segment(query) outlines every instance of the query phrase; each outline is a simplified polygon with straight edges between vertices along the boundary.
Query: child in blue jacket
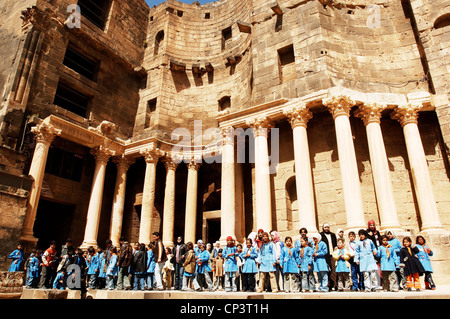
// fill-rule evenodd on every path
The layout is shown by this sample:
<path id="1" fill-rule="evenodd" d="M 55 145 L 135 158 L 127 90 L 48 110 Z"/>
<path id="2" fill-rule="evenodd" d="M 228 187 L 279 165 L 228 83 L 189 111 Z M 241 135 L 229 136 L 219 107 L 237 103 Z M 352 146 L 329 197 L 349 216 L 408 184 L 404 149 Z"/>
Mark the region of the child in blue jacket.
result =
<path id="1" fill-rule="evenodd" d="M 397 279 L 398 289 L 401 289 L 406 288 L 406 278 L 404 274 L 404 270 L 400 265 L 400 251 L 402 247 L 402 246 L 401 242 L 397 239 L 395 234 L 393 230 L 388 230 L 384 233 L 388 238 L 388 243 L 393 247 L 395 252 L 396 274 Z"/>
<path id="2" fill-rule="evenodd" d="M 326 261 L 326 257 L 328 250 L 326 243 L 321 240 L 322 236 L 318 233 L 315 233 L 313 236 L 314 243 L 313 248 L 313 259 L 314 271 L 317 275 L 319 283 L 318 292 L 328 292 L 328 266 Z"/>
<path id="3" fill-rule="evenodd" d="M 88 270 L 87 268 L 88 282 L 88 287 L 94 290 L 97 286 L 97 280 L 99 272 L 99 265 L 100 267 L 99 257 L 97 253 L 96 252 L 94 247 L 90 246 L 88 249 L 88 255 L 86 259 Z"/>
<path id="4" fill-rule="evenodd" d="M 420 235 L 416 237 L 416 246 L 419 250 L 420 251 L 416 254 L 422 264 L 423 267 L 425 271 L 425 289 L 429 289 L 433 290 L 437 288 L 432 278 L 432 276 L 433 270 L 431 265 L 430 256 L 433 256 L 433 251 L 426 245 L 426 241 L 424 237 Z"/>
<path id="5" fill-rule="evenodd" d="M 65 290 L 66 285 L 67 273 L 65 268 L 62 268 L 60 272 L 57 274 L 53 283 L 53 287 L 54 289 Z"/>
<path id="6" fill-rule="evenodd" d="M 115 281 L 117 280 L 118 270 L 118 260 L 117 251 L 116 247 L 112 246 L 110 252 L 110 257 L 106 273 L 106 285 L 108 290 L 114 290 L 116 285 Z"/>
<path id="7" fill-rule="evenodd" d="M 333 258 L 336 263 L 335 270 L 337 278 L 338 291 L 342 291 L 350 289 L 350 265 L 349 260 L 352 258 L 349 252 L 344 246 L 345 241 L 342 237 L 337 240 L 337 246 L 334 251 L 332 255 Z"/>
<path id="8" fill-rule="evenodd" d="M 256 247 L 254 247 L 252 239 L 248 238 L 246 241 L 246 246 L 243 251 L 240 255 L 241 259 L 244 260 L 244 264 L 242 268 L 242 287 L 244 292 L 247 291 L 254 292 L 256 284 L 255 277 L 256 273 L 258 273 L 258 269 L 256 263 L 256 258 L 258 257 L 258 253 Z"/>
<path id="9" fill-rule="evenodd" d="M 147 257 L 147 290 L 152 290 L 154 285 L 154 276 L 156 263 L 153 251 L 154 247 L 153 243 L 148 244 Z"/>
<path id="10" fill-rule="evenodd" d="M 224 271 L 225 273 L 225 291 L 228 292 L 233 291 L 237 291 L 236 278 L 236 273 L 239 269 L 237 263 L 237 248 L 233 239 L 230 235 L 227 238 L 227 245 L 223 251 L 223 256 L 225 259 Z"/>
<path id="11" fill-rule="evenodd" d="M 30 256 L 27 263 L 27 270 L 26 268 L 27 273 L 26 284 L 27 288 L 37 288 L 39 283 L 40 275 L 40 260 L 42 252 L 41 250 L 37 249 L 33 249 L 33 253 Z"/>
<path id="12" fill-rule="evenodd" d="M 396 273 L 395 274 L 396 268 L 396 255 L 395 248 L 389 244 L 388 236 L 384 235 L 380 237 L 382 245 L 378 247 L 378 249 L 376 257 L 380 258 L 381 269 L 382 273 L 383 283 L 383 291 L 398 291 L 398 287 Z"/>
<path id="13" fill-rule="evenodd" d="M 280 260 L 280 266 L 283 272 L 284 286 L 284 292 L 294 292 L 294 293 L 298 292 L 298 279 L 299 269 L 297 261 L 298 254 L 297 251 L 293 245 L 292 237 L 287 236 L 285 239 L 285 246 L 281 249 Z"/>
<path id="14" fill-rule="evenodd" d="M 314 251 L 311 245 L 310 247 L 308 238 L 303 238 L 303 236 L 300 240 L 300 244 L 297 257 L 298 259 L 299 270 L 301 274 L 301 288 L 302 292 L 310 291 L 311 292 L 315 291 L 314 275 L 313 271 L 314 269 L 313 262 L 313 258 L 312 256 Z"/>
<path id="15" fill-rule="evenodd" d="M 103 252 L 101 247 L 98 247 L 97 249 L 97 253 L 99 261 L 98 281 L 98 289 L 102 289 L 106 287 L 106 274 L 105 270 L 106 270 L 105 266 L 106 262 L 106 254 Z"/>
<path id="16" fill-rule="evenodd" d="M 264 285 L 268 275 L 269 276 L 271 288 L 273 293 L 278 292 L 277 287 L 275 275 L 276 267 L 276 254 L 274 244 L 270 241 L 268 232 L 263 232 L 262 237 L 260 249 L 258 258 L 260 267 L 259 265 L 260 276 L 258 292 L 264 292 Z"/>
<path id="17" fill-rule="evenodd" d="M 24 248 L 22 244 L 20 242 L 17 246 L 17 249 L 12 252 L 8 257 L 8 258 L 13 260 L 8 270 L 10 272 L 15 272 L 20 271 L 20 269 L 21 265 L 24 260 Z"/>
<path id="18" fill-rule="evenodd" d="M 358 241 L 356 246 L 355 261 L 359 266 L 362 273 L 363 273 L 365 290 L 366 292 L 375 291 L 377 286 L 376 272 L 378 268 L 376 261 L 374 257 L 377 253 L 377 250 L 372 240 L 368 239 L 366 230 L 361 229 L 357 232 L 360 238 L 360 241 Z"/>

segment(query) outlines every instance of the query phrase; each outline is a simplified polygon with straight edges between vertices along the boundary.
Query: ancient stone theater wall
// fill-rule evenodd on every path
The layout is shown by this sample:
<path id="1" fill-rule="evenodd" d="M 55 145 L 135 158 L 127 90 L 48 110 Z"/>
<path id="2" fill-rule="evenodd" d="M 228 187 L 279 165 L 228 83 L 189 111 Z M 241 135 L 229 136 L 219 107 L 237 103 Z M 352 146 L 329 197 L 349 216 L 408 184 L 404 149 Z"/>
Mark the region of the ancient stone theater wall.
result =
<path id="1" fill-rule="evenodd" d="M 240 30 L 237 21 L 247 25 L 250 19 L 251 9 L 251 1 L 228 1 L 215 2 L 204 6 L 189 5 L 174 1 L 168 1 L 151 10 L 148 36 L 147 40 L 148 46 L 145 54 L 144 67 L 149 71 L 147 88 L 141 91 L 141 100 L 138 111 L 134 133 L 134 139 L 150 134 L 155 128 L 170 134 L 175 127 L 193 128 L 193 120 L 201 119 L 205 128 L 217 127 L 215 119 L 219 112 L 228 108 L 234 110 L 245 107 L 250 102 L 251 90 L 252 62 L 250 48 L 252 38 L 251 34 Z"/>

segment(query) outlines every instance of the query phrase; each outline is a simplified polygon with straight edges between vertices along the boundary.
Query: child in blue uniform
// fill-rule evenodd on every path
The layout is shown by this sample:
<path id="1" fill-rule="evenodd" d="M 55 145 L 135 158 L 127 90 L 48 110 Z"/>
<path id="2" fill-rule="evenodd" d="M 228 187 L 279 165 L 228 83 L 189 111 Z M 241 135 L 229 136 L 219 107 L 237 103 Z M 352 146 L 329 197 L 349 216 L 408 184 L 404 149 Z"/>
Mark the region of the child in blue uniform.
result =
<path id="1" fill-rule="evenodd" d="M 360 229 L 358 233 L 360 239 L 357 243 L 355 257 L 355 262 L 360 266 L 360 271 L 363 273 L 364 279 L 365 292 L 375 291 L 377 286 L 376 270 L 378 269 L 374 256 L 377 254 L 377 250 L 372 240 L 368 239 L 366 230 Z"/>
<path id="2" fill-rule="evenodd" d="M 114 290 L 115 288 L 115 280 L 117 280 L 118 270 L 118 264 L 117 266 L 118 260 L 117 251 L 116 247 L 111 247 L 110 253 L 111 253 L 106 273 L 106 285 L 108 290 Z"/>
<path id="3" fill-rule="evenodd" d="M 337 280 L 338 290 L 339 291 L 349 290 L 350 286 L 350 266 L 349 261 L 351 257 L 349 252 L 344 246 L 344 239 L 340 238 L 337 241 L 337 246 L 333 252 L 332 256 L 336 263 L 335 271 L 337 276 Z"/>
<path id="4" fill-rule="evenodd" d="M 364 290 L 363 275 L 360 271 L 359 266 L 355 261 L 356 248 L 357 244 L 356 235 L 354 231 L 350 231 L 348 234 L 349 241 L 347 243 L 347 250 L 349 251 L 350 257 L 351 257 L 349 261 L 350 265 L 352 285 L 351 288 L 352 291 Z"/>
<path id="5" fill-rule="evenodd" d="M 100 266 L 98 253 L 97 255 L 94 247 L 90 246 L 88 249 L 88 255 L 86 260 L 88 268 L 87 270 L 88 280 L 88 287 L 94 290 L 97 286 L 97 279 L 99 272 L 99 266 Z"/>
<path id="6" fill-rule="evenodd" d="M 37 288 L 39 283 L 40 275 L 40 260 L 42 251 L 38 249 L 33 249 L 33 253 L 30 256 L 27 263 L 26 269 L 27 273 L 26 284 L 27 288 Z"/>
<path id="7" fill-rule="evenodd" d="M 437 288 L 432 278 L 433 269 L 432 268 L 430 260 L 430 256 L 433 256 L 433 251 L 426 245 L 426 241 L 424 237 L 420 235 L 416 237 L 416 247 L 420 250 L 417 254 L 418 257 L 425 271 L 425 289 L 429 289 L 433 290 Z"/>
<path id="8" fill-rule="evenodd" d="M 300 245 L 298 249 L 298 257 L 297 255 L 298 260 L 299 270 L 301 274 L 301 288 L 302 292 L 310 291 L 311 292 L 315 291 L 314 277 L 313 268 L 313 260 L 312 253 L 313 255 L 313 250 L 312 246 L 310 246 L 308 238 L 300 237 Z"/>
<path id="9" fill-rule="evenodd" d="M 225 291 L 228 292 L 233 291 L 233 292 L 237 291 L 236 280 L 236 273 L 239 269 L 237 263 L 237 249 L 234 241 L 232 237 L 228 235 L 227 240 L 227 245 L 223 251 L 223 256 L 225 259 L 224 271 L 225 273 Z"/>
<path id="10" fill-rule="evenodd" d="M 269 235 L 267 232 L 263 232 L 262 235 L 261 244 L 258 257 L 259 261 L 259 265 L 260 276 L 258 292 L 264 292 L 264 285 L 268 275 L 269 276 L 271 288 L 273 293 L 278 292 L 277 287 L 275 276 L 276 266 L 276 254 L 274 245 L 269 239 Z"/>
<path id="11" fill-rule="evenodd" d="M 406 289 L 406 279 L 404 275 L 404 271 L 402 267 L 400 267 L 400 251 L 402 247 L 402 245 L 400 241 L 396 238 L 394 231 L 388 230 L 385 233 L 386 237 L 387 235 L 389 245 L 390 245 L 394 248 L 395 254 L 396 273 L 398 289 Z"/>
<path id="12" fill-rule="evenodd" d="M 396 270 L 396 255 L 395 248 L 390 245 L 388 238 L 385 234 L 381 238 L 381 246 L 378 247 L 377 255 L 376 257 L 380 258 L 381 269 L 382 273 L 383 285 L 383 291 L 398 291 L 398 286 L 395 272 Z"/>
<path id="13" fill-rule="evenodd" d="M 57 274 L 53 283 L 53 287 L 54 289 L 65 290 L 66 284 L 67 273 L 65 268 L 62 268 L 60 272 Z"/>
<path id="14" fill-rule="evenodd" d="M 17 246 L 17 249 L 12 252 L 8 257 L 8 258 L 13 260 L 8 270 L 10 272 L 15 272 L 20 271 L 20 268 L 24 259 L 24 253 L 23 249 L 25 248 L 23 246 L 20 242 Z"/>
<path id="15" fill-rule="evenodd" d="M 253 247 L 253 242 L 249 237 L 246 241 L 246 246 L 243 251 L 240 255 L 241 259 L 244 260 L 244 264 L 242 268 L 242 275 L 243 279 L 242 280 L 243 284 L 242 287 L 244 292 L 247 291 L 253 292 L 255 289 L 255 274 L 259 272 L 255 261 L 258 256 L 257 248 Z"/>
<path id="16" fill-rule="evenodd" d="M 293 248 L 292 238 L 288 236 L 285 239 L 285 246 L 281 249 L 280 258 L 280 266 L 283 272 L 284 278 L 283 276 L 284 282 L 284 292 L 294 292 L 294 293 L 298 292 L 298 279 L 299 269 L 297 261 L 298 253 L 294 246 Z"/>
<path id="17" fill-rule="evenodd" d="M 318 232 L 313 235 L 314 244 L 313 249 L 313 259 L 314 271 L 317 275 L 319 284 L 318 291 L 321 292 L 328 292 L 328 266 L 326 261 L 326 257 L 328 250 L 327 245 L 321 239 L 322 237 Z"/>
<path id="18" fill-rule="evenodd" d="M 106 274 L 105 270 L 106 270 L 105 266 L 106 260 L 105 255 L 107 255 L 103 252 L 101 247 L 97 247 L 97 253 L 99 261 L 98 281 L 98 289 L 102 289 L 106 287 Z"/>
<path id="19" fill-rule="evenodd" d="M 154 275 L 156 263 L 153 251 L 154 247 L 153 243 L 148 244 L 147 257 L 147 290 L 152 290 L 154 285 Z"/>
<path id="20" fill-rule="evenodd" d="M 208 251 L 206 250 L 206 246 L 203 242 L 199 245 L 200 251 L 197 258 L 197 273 L 200 279 L 201 277 L 202 279 L 203 287 L 207 286 L 210 291 L 213 291 L 213 284 L 211 279 L 208 273 L 212 270 L 209 263 L 210 255 Z"/>

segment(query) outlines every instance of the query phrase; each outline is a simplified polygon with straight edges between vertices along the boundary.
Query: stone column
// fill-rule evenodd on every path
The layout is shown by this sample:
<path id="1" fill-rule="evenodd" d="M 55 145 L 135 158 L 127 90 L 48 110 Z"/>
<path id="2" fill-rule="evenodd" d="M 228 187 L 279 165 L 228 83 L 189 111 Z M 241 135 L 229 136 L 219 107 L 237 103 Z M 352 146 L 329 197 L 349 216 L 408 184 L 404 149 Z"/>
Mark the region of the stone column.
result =
<path id="1" fill-rule="evenodd" d="M 197 210 L 198 176 L 198 171 L 201 164 L 194 161 L 191 161 L 188 165 L 187 191 L 186 198 L 185 223 L 184 241 L 187 242 L 191 241 L 192 243 L 196 243 L 196 224 Z"/>
<path id="2" fill-rule="evenodd" d="M 408 105 L 396 107 L 391 114 L 391 118 L 399 121 L 403 129 L 408 156 L 416 196 L 422 222 L 421 228 L 423 233 L 440 233 L 445 232 L 440 221 L 437 206 L 435 199 L 427 162 L 423 146 L 421 139 L 417 120 L 420 107 L 408 104 Z"/>
<path id="3" fill-rule="evenodd" d="M 339 159 L 345 204 L 347 221 L 347 229 L 353 229 L 368 228 L 364 220 L 364 215 L 359 177 L 355 152 L 349 116 L 350 110 L 356 103 L 346 96 L 339 96 L 337 97 L 331 97 L 323 100 L 323 104 L 327 107 L 332 115 L 335 122 L 335 127 L 337 142 Z"/>
<path id="4" fill-rule="evenodd" d="M 119 240 L 121 235 L 122 229 L 123 217 L 125 201 L 127 172 L 129 167 L 132 162 L 122 156 L 113 158 L 113 161 L 116 165 L 117 171 L 114 194 L 113 201 L 113 205 L 111 214 L 110 233 L 110 238 L 112 241 L 114 246 L 119 247 Z"/>
<path id="5" fill-rule="evenodd" d="M 145 156 L 146 166 L 144 182 L 142 204 L 141 211 L 141 215 L 139 237 L 139 242 L 148 245 L 152 241 L 153 219 L 153 214 L 155 195 L 156 167 L 160 157 L 164 154 L 158 149 L 150 148 L 149 149 L 141 150 L 140 153 Z"/>
<path id="6" fill-rule="evenodd" d="M 89 204 L 86 221 L 86 225 L 84 239 L 81 247 L 84 249 L 90 246 L 97 247 L 97 237 L 101 211 L 105 177 L 107 164 L 110 157 L 114 155 L 114 152 L 107 148 L 101 146 L 91 150 L 91 154 L 95 156 L 95 167 Z"/>
<path id="7" fill-rule="evenodd" d="M 235 229 L 236 231 L 236 209 L 235 205 L 236 201 L 235 184 L 235 158 L 234 127 L 227 127 L 222 130 L 223 141 L 222 150 L 221 179 L 221 232 L 220 241 L 222 245 L 226 244 L 226 237 L 229 236 L 236 238 Z"/>
<path id="8" fill-rule="evenodd" d="M 33 242 L 35 243 L 39 240 L 33 236 L 33 229 L 40 197 L 49 148 L 55 137 L 56 136 L 61 134 L 61 130 L 55 129 L 53 126 L 46 123 L 43 123 L 32 128 L 32 132 L 36 134 L 36 144 L 29 172 L 29 176 L 33 178 L 34 180 L 30 193 L 25 217 L 23 225 L 22 234 L 20 240 L 28 242 Z"/>
<path id="9" fill-rule="evenodd" d="M 355 112 L 355 116 L 362 119 L 366 128 L 372 171 L 379 213 L 381 221 L 380 229 L 389 229 L 393 230 L 397 233 L 403 232 L 398 219 L 389 170 L 388 162 L 380 124 L 381 113 L 386 106 L 374 104 L 367 104 L 359 107 L 359 109 Z"/>
<path id="10" fill-rule="evenodd" d="M 313 114 L 305 104 L 301 102 L 301 104 L 284 109 L 284 113 L 288 118 L 293 130 L 294 156 L 295 166 L 296 186 L 298 202 L 299 222 L 299 227 L 306 227 L 309 232 L 317 232 L 314 196 L 312 176 L 309 150 L 307 132 L 307 123 L 312 118 Z"/>
<path id="11" fill-rule="evenodd" d="M 166 168 L 166 180 L 164 200 L 163 217 L 162 219 L 163 221 L 162 240 L 165 247 L 171 247 L 175 244 L 173 243 L 174 237 L 174 229 L 175 207 L 175 175 L 178 164 L 174 162 L 172 158 L 167 157 L 163 160 Z"/>
<path id="12" fill-rule="evenodd" d="M 268 150 L 268 137 L 270 129 L 274 126 L 269 118 L 263 116 L 247 121 L 247 125 L 251 127 L 252 129 L 255 141 L 255 172 L 256 212 L 256 222 L 257 228 L 269 232 L 272 228 L 272 216 L 271 199 L 272 197 L 270 183 L 269 155 Z"/>

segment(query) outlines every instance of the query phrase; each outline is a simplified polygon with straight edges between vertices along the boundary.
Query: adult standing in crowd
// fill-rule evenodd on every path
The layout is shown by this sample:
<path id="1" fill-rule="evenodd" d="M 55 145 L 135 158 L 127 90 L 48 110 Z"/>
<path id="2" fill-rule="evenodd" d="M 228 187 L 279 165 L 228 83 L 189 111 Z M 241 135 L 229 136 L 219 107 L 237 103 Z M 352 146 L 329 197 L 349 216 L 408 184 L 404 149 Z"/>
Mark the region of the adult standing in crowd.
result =
<path id="1" fill-rule="evenodd" d="M 183 265 L 185 260 L 186 252 L 186 247 L 181 236 L 178 236 L 176 243 L 173 249 L 174 269 L 175 284 L 174 287 L 175 290 L 181 290 L 184 270 Z"/>
<path id="2" fill-rule="evenodd" d="M 335 267 L 335 263 L 332 257 L 332 252 L 333 254 L 334 249 L 337 245 L 337 239 L 335 233 L 331 232 L 329 223 L 324 223 L 322 228 L 322 232 L 320 233 L 322 237 L 322 241 L 326 244 L 328 249 L 327 253 L 325 257 L 329 270 L 328 283 L 329 291 L 336 290 L 337 286 L 336 277 Z"/>
<path id="3" fill-rule="evenodd" d="M 155 243 L 154 254 L 156 263 L 155 266 L 155 275 L 156 289 L 158 290 L 162 290 L 164 289 L 163 285 L 162 276 L 163 269 L 165 262 L 167 259 L 167 255 L 166 255 L 164 246 L 160 237 L 160 233 L 158 232 L 154 232 L 153 235 L 154 245 Z"/>

